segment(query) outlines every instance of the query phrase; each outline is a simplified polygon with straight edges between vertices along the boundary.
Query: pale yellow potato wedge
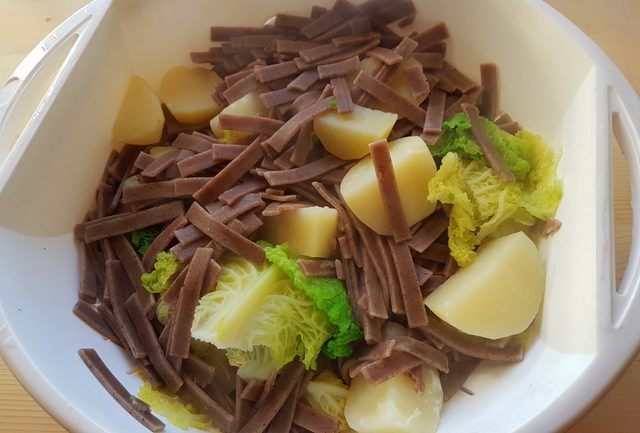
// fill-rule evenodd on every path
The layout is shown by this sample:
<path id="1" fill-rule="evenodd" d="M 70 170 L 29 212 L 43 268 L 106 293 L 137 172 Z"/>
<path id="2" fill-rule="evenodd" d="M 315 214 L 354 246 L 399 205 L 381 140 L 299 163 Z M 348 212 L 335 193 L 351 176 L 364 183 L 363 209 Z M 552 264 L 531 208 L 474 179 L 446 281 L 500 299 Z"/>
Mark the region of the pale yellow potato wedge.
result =
<path id="1" fill-rule="evenodd" d="M 425 143 L 420 137 L 412 136 L 402 138 L 389 143 L 389 148 L 396 178 L 401 201 L 407 224 L 410 226 L 420 221 L 433 212 L 436 204 L 427 201 L 429 180 L 436 174 L 436 165 Z M 377 233 L 384 235 L 391 235 L 391 228 L 383 204 L 371 157 L 367 156 L 352 167 L 345 176 L 340 186 L 340 190 L 348 206 L 361 221 Z"/>
<path id="2" fill-rule="evenodd" d="M 415 391 L 413 382 L 406 374 L 401 374 L 377 385 L 371 385 L 360 375 L 356 376 L 352 381 L 344 412 L 350 428 L 359 433 L 435 433 L 438 427 L 440 414 L 443 403 L 443 394 L 438 372 L 434 368 L 423 366 L 422 370 L 425 382 L 425 393 L 419 394 Z"/>
<path id="3" fill-rule="evenodd" d="M 216 116 L 210 122 L 210 126 L 216 137 L 229 143 L 236 143 L 244 139 L 250 135 L 249 133 L 240 131 L 222 130 L 218 127 L 218 115 L 223 114 L 254 116 L 264 116 L 268 113 L 266 108 L 260 99 L 259 96 L 263 89 L 256 89 L 226 107 Z"/>
<path id="4" fill-rule="evenodd" d="M 265 217 L 262 232 L 263 239 L 273 244 L 287 243 L 291 252 L 300 255 L 318 258 L 328 258 L 332 256 L 332 245 L 337 235 L 337 211 L 331 207 L 310 207 L 285 211 L 278 215 L 269 217 Z"/>
<path id="5" fill-rule="evenodd" d="M 475 261 L 467 267 L 462 268 L 425 299 L 426 306 L 442 320 L 465 333 L 492 339 L 497 339 L 521 333 L 530 325 L 538 312 L 543 295 L 545 280 L 545 270 L 540 258 L 535 244 L 521 231 L 513 234 L 487 242 L 479 251 Z"/>
<path id="6" fill-rule="evenodd" d="M 155 146 L 150 149 L 149 150 L 149 154 L 154 157 L 157 157 L 169 152 L 175 150 L 176 148 L 172 146 Z"/>
<path id="7" fill-rule="evenodd" d="M 354 113 L 339 114 L 335 111 L 330 111 L 314 118 L 314 131 L 327 151 L 340 158 L 347 160 L 361 158 L 369 153 L 368 143 L 387 138 L 398 116 L 394 113 L 389 113 L 355 105 Z"/>
<path id="8" fill-rule="evenodd" d="M 130 144 L 141 145 L 153 144 L 159 141 L 162 135 L 165 120 L 160 101 L 146 81 L 135 74 L 130 80 L 117 117 L 112 130 L 113 139 L 118 142 Z"/>
<path id="9" fill-rule="evenodd" d="M 211 120 L 222 108 L 212 97 L 217 85 L 223 81 L 213 70 L 199 67 L 175 66 L 165 73 L 160 83 L 159 96 L 173 116 L 181 123 L 193 124 L 207 122 Z"/>
<path id="10" fill-rule="evenodd" d="M 371 75 L 375 73 L 381 63 L 380 61 L 374 58 L 370 57 L 366 57 L 360 61 L 358 70 L 352 73 L 347 76 L 347 80 L 350 87 L 350 89 L 354 89 L 354 81 L 360 71 L 363 71 Z"/>
<path id="11" fill-rule="evenodd" d="M 414 97 L 405 75 L 402 71 L 416 67 L 422 68 L 422 66 L 415 58 L 411 57 L 400 65 L 399 69 L 393 74 L 392 74 L 387 83 L 394 90 L 400 95 L 417 105 L 419 105 L 425 100 L 427 96 L 426 94 L 422 96 Z"/>
<path id="12" fill-rule="evenodd" d="M 418 106 L 426 99 L 427 95 L 414 97 L 405 75 L 402 71 L 415 67 L 423 67 L 415 58 L 411 57 L 400 64 L 399 68 L 389 78 L 386 83 L 397 93 Z M 359 69 L 371 75 L 374 74 L 381 64 L 381 61 L 370 57 L 361 60 Z M 372 104 L 373 108 L 384 111 L 391 111 L 385 103 L 375 100 Z M 350 77 L 352 83 L 356 76 Z"/>

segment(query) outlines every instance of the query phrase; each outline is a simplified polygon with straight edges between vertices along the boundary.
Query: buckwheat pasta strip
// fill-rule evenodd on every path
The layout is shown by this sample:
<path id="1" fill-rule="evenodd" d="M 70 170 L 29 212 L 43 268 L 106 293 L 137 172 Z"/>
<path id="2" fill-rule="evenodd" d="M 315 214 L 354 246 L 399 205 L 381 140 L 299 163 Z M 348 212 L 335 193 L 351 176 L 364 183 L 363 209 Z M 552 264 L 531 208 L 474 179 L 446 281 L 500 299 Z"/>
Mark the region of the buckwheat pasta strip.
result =
<path id="1" fill-rule="evenodd" d="M 133 397 L 111 372 L 107 367 L 94 349 L 80 349 L 78 352 L 79 356 L 94 376 L 111 396 L 129 413 L 139 422 L 151 431 L 156 432 L 162 431 L 165 426 L 161 421 L 147 411 L 140 411 L 138 406 L 134 405 L 133 401 Z"/>
<path id="2" fill-rule="evenodd" d="M 215 200 L 225 191 L 249 171 L 264 155 L 264 151 L 261 145 L 262 139 L 260 135 L 239 155 L 228 164 L 209 182 L 193 194 L 193 197 L 202 204 L 206 204 Z"/>
<path id="3" fill-rule="evenodd" d="M 398 187 L 390 154 L 386 140 L 381 140 L 369 144 L 370 153 L 371 155 L 379 189 L 382 198 L 382 202 L 395 240 L 397 242 L 410 240 L 412 236 L 408 226 L 400 198 Z"/>

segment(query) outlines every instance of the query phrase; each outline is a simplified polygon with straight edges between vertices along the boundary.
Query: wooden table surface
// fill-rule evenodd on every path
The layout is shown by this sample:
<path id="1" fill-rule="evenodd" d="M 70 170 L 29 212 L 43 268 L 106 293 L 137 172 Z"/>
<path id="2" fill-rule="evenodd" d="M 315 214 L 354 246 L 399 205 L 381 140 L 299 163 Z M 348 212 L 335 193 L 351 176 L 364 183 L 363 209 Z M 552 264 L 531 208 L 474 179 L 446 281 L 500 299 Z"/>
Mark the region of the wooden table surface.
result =
<path id="1" fill-rule="evenodd" d="M 640 26 L 636 25 L 640 18 L 640 0 L 549 0 L 550 4 L 567 16 L 599 44 L 619 67 L 640 94 Z M 4 80 L 32 47 L 65 18 L 87 2 L 86 0 L 0 0 L 0 80 Z M 640 355 L 609 392 L 586 416 L 566 433 L 640 433 Z M 65 432 L 56 422 L 33 401 L 0 359 L 0 433 Z M 631 235 L 631 209 L 629 204 L 630 192 L 624 160 L 618 150 L 614 148 L 616 228 L 617 261 L 618 275 L 621 275 L 626 265 Z"/>

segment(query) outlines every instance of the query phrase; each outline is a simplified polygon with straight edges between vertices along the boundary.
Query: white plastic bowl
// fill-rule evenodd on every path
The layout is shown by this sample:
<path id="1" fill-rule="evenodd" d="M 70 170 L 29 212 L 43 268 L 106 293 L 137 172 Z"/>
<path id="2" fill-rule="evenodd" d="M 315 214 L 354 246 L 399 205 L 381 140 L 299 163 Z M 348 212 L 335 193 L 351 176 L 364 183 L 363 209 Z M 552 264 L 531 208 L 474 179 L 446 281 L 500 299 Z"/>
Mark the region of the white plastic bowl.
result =
<path id="1" fill-rule="evenodd" d="M 277 12 L 308 13 L 311 2 L 213 0 L 95 0 L 60 25 L 21 64 L 0 94 L 0 352 L 18 378 L 40 404 L 71 432 L 130 432 L 145 431 L 104 392 L 77 356 L 78 348 L 94 347 L 131 392 L 136 392 L 140 379 L 127 374 L 132 368 L 118 347 L 104 340 L 71 313 L 78 287 L 78 255 L 71 232 L 89 207 L 111 145 L 109 133 L 130 75 L 135 71 L 154 84 L 171 65 L 189 63 L 188 52 L 209 49 L 208 32 L 209 25 L 259 25 Z M 634 356 L 640 344 L 640 301 L 638 297 L 638 196 L 633 190 L 634 220 L 631 258 L 618 292 L 615 287 L 611 189 L 610 141 L 614 133 L 627 157 L 632 185 L 639 185 L 640 101 L 626 80 L 599 48 L 569 21 L 541 1 L 467 0 L 417 0 L 419 29 L 443 19 L 450 29 L 449 60 L 477 80 L 479 62 L 496 61 L 500 69 L 501 107 L 529 129 L 542 135 L 553 147 L 564 149 L 559 171 L 564 183 L 564 197 L 558 213 L 564 228 L 540 246 L 547 268 L 547 289 L 535 339 L 522 363 L 506 365 L 484 362 L 466 385 L 476 393 L 473 397 L 460 393 L 445 406 L 439 433 L 470 432 L 552 432 L 574 420 L 601 395 Z M 314 2 L 330 6 L 330 0 Z"/>

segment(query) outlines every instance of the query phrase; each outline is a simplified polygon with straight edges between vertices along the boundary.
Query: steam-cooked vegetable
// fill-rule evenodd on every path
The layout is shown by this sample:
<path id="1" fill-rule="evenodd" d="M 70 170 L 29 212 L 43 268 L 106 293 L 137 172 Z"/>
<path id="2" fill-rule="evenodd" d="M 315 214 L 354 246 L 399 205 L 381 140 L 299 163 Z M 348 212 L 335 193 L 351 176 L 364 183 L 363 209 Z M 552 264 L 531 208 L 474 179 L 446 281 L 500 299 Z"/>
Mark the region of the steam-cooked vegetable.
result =
<path id="1" fill-rule="evenodd" d="M 289 253 L 286 245 L 272 246 L 262 241 L 267 259 L 274 264 L 291 279 L 294 285 L 305 293 L 315 304 L 318 308 L 326 313 L 329 322 L 335 326 L 332 337 L 323 348 L 323 352 L 331 358 L 350 356 L 352 352 L 351 342 L 361 339 L 364 335 L 356 323 L 353 316 L 346 291 L 341 281 L 335 278 L 326 278 L 322 277 L 312 278 L 305 276 L 296 262 L 297 258 Z"/>
<path id="2" fill-rule="evenodd" d="M 544 290 L 545 272 L 535 244 L 522 231 L 487 242 L 480 248 L 475 261 L 468 267 L 461 269 L 425 299 L 425 303 L 433 313 L 449 324 L 468 334 L 494 339 L 510 336 L 522 332 L 530 325 L 538 311 Z"/>
<path id="3" fill-rule="evenodd" d="M 428 201 L 429 187 L 429 181 L 436 172 L 436 165 L 425 143 L 420 137 L 412 136 L 392 141 L 388 144 L 402 205 L 407 223 L 410 226 L 420 221 L 433 212 L 436 203 Z M 340 186 L 340 190 L 345 201 L 354 214 L 364 223 L 377 233 L 387 235 L 391 234 L 391 227 L 386 214 L 371 157 L 367 156 L 352 167 L 344 177 Z"/>
<path id="4" fill-rule="evenodd" d="M 172 146 L 161 145 L 159 146 L 154 146 L 150 148 L 148 152 L 151 156 L 156 157 L 160 156 L 164 154 L 172 151 L 176 149 Z"/>
<path id="5" fill-rule="evenodd" d="M 162 252 L 157 255 L 154 265 L 154 269 L 152 272 L 143 274 L 141 277 L 142 284 L 145 289 L 151 293 L 157 293 L 161 294 L 169 288 L 171 281 L 171 277 L 177 272 L 180 267 L 180 263 L 172 253 L 168 252 Z"/>
<path id="6" fill-rule="evenodd" d="M 200 429 L 204 429 L 212 425 L 212 421 L 210 417 L 201 413 L 191 404 L 181 402 L 177 396 L 168 394 L 160 390 L 153 387 L 150 383 L 145 380 L 143 384 L 138 390 L 137 397 L 149 405 L 153 411 L 162 416 L 172 425 L 183 430 L 191 428 Z"/>
<path id="7" fill-rule="evenodd" d="M 175 66 L 165 73 L 160 83 L 159 96 L 172 114 L 179 122 L 195 124 L 210 121 L 222 108 L 211 96 L 216 90 L 216 86 L 223 81 L 213 70 L 200 67 Z"/>
<path id="8" fill-rule="evenodd" d="M 507 164 L 513 171 L 518 181 L 514 183 L 506 183 L 500 180 L 477 152 L 479 148 L 466 134 L 460 134 L 456 128 L 466 128 L 465 115 L 457 115 L 452 121 L 456 126 L 449 130 L 438 144 L 435 151 L 437 155 L 448 149 L 438 171 L 429 184 L 429 201 L 453 204 L 449 227 L 449 245 L 452 255 L 461 266 L 468 266 L 475 258 L 474 248 L 495 232 L 506 222 L 515 222 L 526 226 L 531 225 L 538 219 L 546 219 L 555 215 L 562 193 L 561 183 L 556 174 L 558 155 L 553 153 L 540 137 L 526 131 L 520 131 L 515 137 L 502 131 L 490 122 L 486 121 L 485 126 L 493 137 Z M 446 139 L 447 135 L 456 139 Z"/>
<path id="9" fill-rule="evenodd" d="M 417 105 L 419 105 L 426 99 L 427 95 L 426 93 L 422 95 L 414 95 L 412 91 L 407 78 L 404 72 L 405 70 L 418 67 L 422 69 L 422 65 L 413 57 L 409 57 L 408 59 L 401 63 L 398 69 L 391 75 L 386 83 L 390 87 L 401 96 Z M 375 108 L 385 111 L 392 111 L 383 103 L 379 101 L 375 101 L 374 104 Z M 372 59 L 375 64 L 374 71 L 380 66 L 381 62 L 376 59 Z"/>
<path id="10" fill-rule="evenodd" d="M 291 252 L 297 254 L 311 257 L 328 258 L 332 256 L 332 245 L 336 239 L 338 218 L 336 209 L 325 207 L 314 206 L 310 207 L 283 211 L 278 215 L 265 218 L 262 233 L 263 238 L 270 243 L 277 244 L 287 243 Z"/>
<path id="11" fill-rule="evenodd" d="M 308 384 L 304 394 L 304 398 L 311 407 L 335 418 L 340 420 L 340 430 L 345 431 L 349 428 L 344 414 L 344 410 L 349 392 L 349 387 L 342 382 L 334 373 L 329 370 L 324 370 Z"/>
<path id="12" fill-rule="evenodd" d="M 442 157 L 449 152 L 455 152 L 467 159 L 474 159 L 485 161 L 484 154 L 472 135 L 470 131 L 471 123 L 468 117 L 463 113 L 458 113 L 449 121 L 443 123 L 443 135 L 431 149 L 432 155 Z M 502 130 L 496 125 L 485 118 L 481 117 L 482 124 L 496 146 L 505 164 L 518 180 L 525 180 L 531 168 L 528 155 L 532 144 L 516 136 L 510 134 Z"/>
<path id="13" fill-rule="evenodd" d="M 218 118 L 219 114 L 241 115 L 250 116 L 265 116 L 268 111 L 259 97 L 260 91 L 254 90 L 226 107 L 210 121 L 211 128 L 216 137 L 230 143 L 236 143 L 250 135 L 250 133 L 240 131 L 224 130 L 219 128 Z"/>
<path id="14" fill-rule="evenodd" d="M 369 153 L 368 143 L 387 138 L 396 121 L 398 116 L 394 113 L 385 112 L 355 105 L 354 113 L 340 114 L 333 110 L 314 118 L 314 131 L 326 150 L 336 156 L 345 160 L 361 158 Z"/>
<path id="15" fill-rule="evenodd" d="M 278 370 L 283 366 L 271 356 L 271 350 L 265 346 L 255 346 L 252 350 L 248 351 L 244 350 L 231 348 L 226 350 L 226 355 L 230 365 L 239 367 L 237 373 L 241 377 L 246 380 L 254 379 L 259 380 L 266 380 L 269 375 L 274 369 Z"/>
<path id="16" fill-rule="evenodd" d="M 421 371 L 424 376 L 425 390 L 421 395 L 414 388 L 414 383 L 407 375 L 401 374 L 377 385 L 371 385 L 360 375 L 354 378 L 352 382 L 345 408 L 345 415 L 350 427 L 360 433 L 432 433 L 437 430 L 443 399 L 443 395 L 438 372 L 433 368 L 424 366 Z"/>
<path id="17" fill-rule="evenodd" d="M 156 317 L 159 322 L 164 326 L 166 326 L 174 312 L 169 304 L 163 300 L 162 296 L 158 301 L 156 305 Z"/>
<path id="18" fill-rule="evenodd" d="M 112 134 L 115 141 L 123 143 L 141 145 L 153 144 L 159 141 L 162 135 L 164 123 L 164 114 L 159 100 L 145 80 L 135 74 L 131 77 L 116 120 L 113 127 Z"/>
<path id="19" fill-rule="evenodd" d="M 160 226 L 154 226 L 147 228 L 143 229 L 132 232 L 131 237 L 131 241 L 133 245 L 137 250 L 142 257 L 146 252 L 153 240 L 159 235 L 162 230 Z"/>
<path id="20" fill-rule="evenodd" d="M 256 265 L 238 256 L 230 255 L 221 261 L 222 271 L 217 283 L 216 290 L 202 297 L 196 310 L 191 331 L 193 338 L 210 343 L 221 349 L 234 349 L 228 360 L 238 366 L 257 359 L 257 353 L 249 353 L 261 346 L 266 347 L 273 363 L 279 368 L 297 357 L 308 368 L 315 368 L 315 363 L 322 346 L 331 334 L 332 328 L 325 315 L 303 291 L 297 289 L 281 270 L 275 265 Z M 247 366 L 249 378 L 254 367 Z M 248 352 L 240 355 L 238 351 Z"/>

